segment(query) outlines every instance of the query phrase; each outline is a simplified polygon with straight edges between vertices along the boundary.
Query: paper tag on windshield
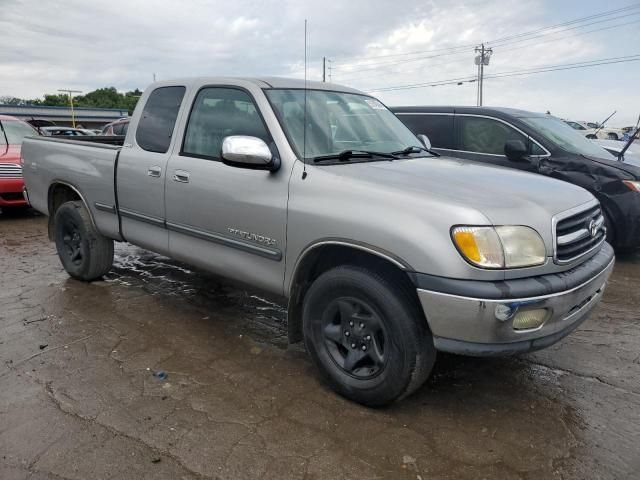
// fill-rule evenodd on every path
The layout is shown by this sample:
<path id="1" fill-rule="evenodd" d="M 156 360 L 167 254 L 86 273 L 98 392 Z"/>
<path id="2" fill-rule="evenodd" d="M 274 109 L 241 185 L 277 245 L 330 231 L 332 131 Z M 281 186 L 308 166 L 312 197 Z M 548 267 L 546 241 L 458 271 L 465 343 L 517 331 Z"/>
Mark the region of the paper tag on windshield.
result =
<path id="1" fill-rule="evenodd" d="M 366 103 L 373 109 L 378 110 L 386 110 L 386 109 L 378 100 L 370 98 L 371 99 L 365 99 Z"/>

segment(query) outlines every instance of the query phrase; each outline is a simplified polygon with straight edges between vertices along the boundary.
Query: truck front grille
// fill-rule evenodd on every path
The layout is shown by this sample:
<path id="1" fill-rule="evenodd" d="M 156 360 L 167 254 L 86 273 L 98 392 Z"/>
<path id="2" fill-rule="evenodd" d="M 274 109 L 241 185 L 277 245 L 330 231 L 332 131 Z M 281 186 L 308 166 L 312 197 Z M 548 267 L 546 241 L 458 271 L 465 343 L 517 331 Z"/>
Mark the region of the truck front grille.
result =
<path id="1" fill-rule="evenodd" d="M 0 178 L 22 178 L 22 169 L 21 165 L 8 163 L 0 163 Z"/>
<path id="2" fill-rule="evenodd" d="M 606 235 L 606 230 L 604 227 L 604 219 L 600 206 L 596 205 L 578 213 L 559 219 L 556 224 L 556 250 L 555 259 L 557 263 L 567 263 L 597 248 L 604 242 Z"/>

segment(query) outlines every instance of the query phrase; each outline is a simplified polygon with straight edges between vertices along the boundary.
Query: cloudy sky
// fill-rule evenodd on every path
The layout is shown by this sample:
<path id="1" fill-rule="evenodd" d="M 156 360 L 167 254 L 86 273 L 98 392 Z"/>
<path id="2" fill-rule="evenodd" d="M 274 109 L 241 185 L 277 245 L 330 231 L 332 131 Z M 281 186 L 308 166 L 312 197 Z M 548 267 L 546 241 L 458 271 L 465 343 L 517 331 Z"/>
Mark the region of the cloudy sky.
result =
<path id="1" fill-rule="evenodd" d="M 640 7 L 548 30 L 539 30 L 549 26 L 640 4 L 627 1 L 563 0 L 330 0 L 316 1 L 284 0 L 182 1 L 172 0 L 58 0 L 44 4 L 35 0 L 0 0 L 0 96 L 38 97 L 65 87 L 87 92 L 102 86 L 114 86 L 120 90 L 144 89 L 156 73 L 157 79 L 199 75 L 260 75 L 303 76 L 303 20 L 308 18 L 308 78 L 320 80 L 323 55 L 332 60 L 331 78 L 334 82 L 347 84 L 376 95 L 389 105 L 412 104 L 476 104 L 476 84 L 468 83 L 383 91 L 384 88 L 475 77 L 473 45 L 483 41 L 493 46 L 494 53 L 486 70 L 487 75 L 552 65 L 571 64 L 640 54 Z M 553 72 L 485 80 L 485 104 L 518 107 L 581 120 L 601 120 L 617 109 L 612 125 L 634 124 L 640 113 L 640 61 Z M 536 35 L 506 38 L 532 31 L 539 31 Z"/>

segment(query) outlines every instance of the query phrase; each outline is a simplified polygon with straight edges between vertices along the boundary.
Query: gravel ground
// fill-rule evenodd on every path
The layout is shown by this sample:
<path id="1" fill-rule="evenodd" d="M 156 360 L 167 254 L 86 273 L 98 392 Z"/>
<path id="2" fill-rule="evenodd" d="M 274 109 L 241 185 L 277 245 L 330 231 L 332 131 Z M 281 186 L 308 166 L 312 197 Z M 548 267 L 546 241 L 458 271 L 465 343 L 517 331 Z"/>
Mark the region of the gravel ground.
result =
<path id="1" fill-rule="evenodd" d="M 30 214 L 20 218 L 0 218 L 0 478 L 5 480 L 29 478 L 78 479 L 126 478 L 323 479 L 640 479 L 640 254 L 620 256 L 603 301 L 589 320 L 561 343 L 539 353 L 514 358 L 478 359 L 440 355 L 431 379 L 417 394 L 389 408 L 372 411 L 338 397 L 322 383 L 300 345 L 286 347 L 285 308 L 272 298 L 127 244 L 117 246 L 114 271 L 103 281 L 85 284 L 70 279 L 62 269 L 46 233 L 46 218 Z"/>

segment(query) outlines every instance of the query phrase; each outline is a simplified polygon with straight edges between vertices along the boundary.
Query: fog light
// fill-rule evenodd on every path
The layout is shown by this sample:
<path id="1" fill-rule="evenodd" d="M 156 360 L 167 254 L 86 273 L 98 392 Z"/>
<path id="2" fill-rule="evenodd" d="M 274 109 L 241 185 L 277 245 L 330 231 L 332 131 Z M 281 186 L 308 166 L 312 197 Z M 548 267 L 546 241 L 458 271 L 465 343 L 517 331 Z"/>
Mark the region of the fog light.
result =
<path id="1" fill-rule="evenodd" d="M 543 324 L 547 316 L 547 309 L 535 309 L 531 310 L 527 310 L 519 311 L 515 316 L 513 320 L 512 325 L 515 330 L 526 330 L 538 328 Z"/>

